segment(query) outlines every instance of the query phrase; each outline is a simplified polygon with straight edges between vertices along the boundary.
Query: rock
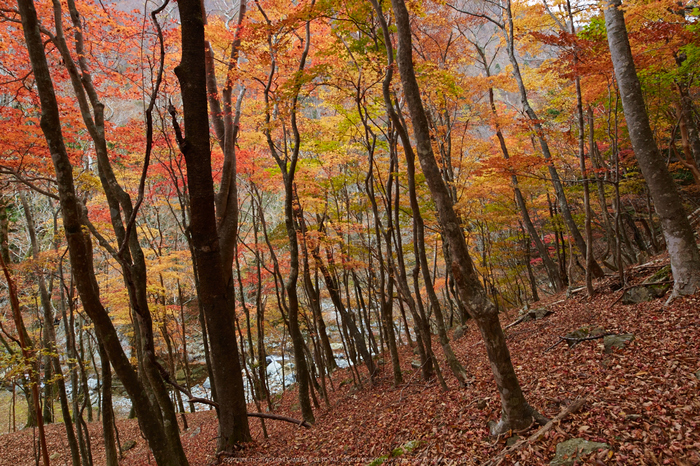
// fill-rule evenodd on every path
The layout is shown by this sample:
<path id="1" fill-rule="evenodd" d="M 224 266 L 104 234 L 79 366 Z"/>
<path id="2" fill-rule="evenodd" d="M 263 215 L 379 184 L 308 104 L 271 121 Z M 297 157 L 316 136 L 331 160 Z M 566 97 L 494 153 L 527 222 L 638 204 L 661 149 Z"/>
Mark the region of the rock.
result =
<path id="1" fill-rule="evenodd" d="M 538 308 L 536 309 L 531 309 L 527 311 L 525 316 L 522 318 L 522 322 L 526 322 L 534 320 L 540 320 L 554 312 L 546 308 Z"/>
<path id="2" fill-rule="evenodd" d="M 603 329 L 596 327 L 585 326 L 580 328 L 565 335 L 568 339 L 581 339 L 605 333 Z M 580 341 L 570 340 L 566 340 L 566 342 L 569 347 L 573 347 L 580 343 Z"/>
<path id="3" fill-rule="evenodd" d="M 509 447 L 515 445 L 520 439 L 521 438 L 517 435 L 513 435 L 506 440 L 506 447 Z"/>
<path id="4" fill-rule="evenodd" d="M 136 441 L 132 440 L 126 440 L 121 446 L 121 451 L 124 452 L 130 450 L 136 446 Z"/>
<path id="5" fill-rule="evenodd" d="M 393 458 L 404 454 L 409 453 L 417 447 L 421 445 L 421 442 L 417 440 L 411 440 L 397 448 L 392 451 L 390 456 Z"/>
<path id="6" fill-rule="evenodd" d="M 613 352 L 613 348 L 622 349 L 630 342 L 634 339 L 634 334 L 621 334 L 619 335 L 608 335 L 604 337 L 604 341 L 605 353 L 609 354 Z"/>
<path id="7" fill-rule="evenodd" d="M 643 251 L 640 251 L 638 254 L 637 259 L 637 263 L 641 265 L 641 264 L 645 264 L 649 259 L 649 255 Z"/>
<path id="8" fill-rule="evenodd" d="M 420 361 L 414 360 L 411 363 L 411 367 L 416 370 L 421 368 L 422 364 Z"/>
<path id="9" fill-rule="evenodd" d="M 208 376 L 203 383 L 202 386 L 206 389 L 208 390 L 211 389 L 211 382 Z"/>
<path id="10" fill-rule="evenodd" d="M 282 367 L 277 361 L 273 360 L 267 365 L 266 370 L 266 372 L 268 376 L 268 377 L 273 376 L 280 372 L 281 372 L 281 367 Z"/>
<path id="11" fill-rule="evenodd" d="M 98 384 L 98 382 L 96 378 L 89 378 L 87 381 L 88 388 L 91 390 L 95 390 L 97 388 Z"/>
<path id="12" fill-rule="evenodd" d="M 576 460 L 579 459 L 580 455 L 587 455 L 601 449 L 610 449 L 609 444 L 588 441 L 580 438 L 574 438 L 558 444 L 556 447 L 556 455 L 550 463 L 550 466 L 566 466 L 573 465 Z"/>
<path id="13" fill-rule="evenodd" d="M 369 463 L 368 464 L 367 466 L 378 466 L 382 465 L 385 461 L 389 459 L 389 457 L 387 454 L 376 459 Z"/>
<path id="14" fill-rule="evenodd" d="M 430 322 L 429 329 L 430 327 L 430 333 L 433 335 L 437 335 L 439 334 L 438 330 L 437 323 L 436 321 L 431 319 Z"/>
<path id="15" fill-rule="evenodd" d="M 493 420 L 489 420 L 488 422 L 487 420 L 487 427 L 489 431 L 491 436 L 495 436 L 494 432 L 498 426 L 498 424 L 497 422 Z"/>
<path id="16" fill-rule="evenodd" d="M 639 304 L 639 303 L 651 301 L 656 298 L 650 287 L 642 286 L 638 286 L 629 289 L 625 292 L 623 296 L 621 301 L 623 305 Z"/>
<path id="17" fill-rule="evenodd" d="M 50 460 L 54 461 L 59 459 L 61 456 L 61 454 L 57 452 L 54 453 L 50 455 Z"/>
<path id="18" fill-rule="evenodd" d="M 671 266 L 667 265 L 659 270 L 653 275 L 647 279 L 646 279 L 644 283 L 653 283 L 667 280 L 671 278 Z"/>
<path id="19" fill-rule="evenodd" d="M 462 326 L 457 326 L 454 331 L 453 334 L 453 340 L 457 340 L 463 337 L 464 335 L 464 330 Z"/>
<path id="20" fill-rule="evenodd" d="M 669 283 L 658 283 L 666 281 L 670 278 L 671 269 L 670 266 L 666 266 L 644 281 L 645 286 L 637 286 L 629 289 L 623 294 L 622 301 L 623 304 L 636 304 L 649 301 L 663 297 L 671 286 Z"/>
<path id="21" fill-rule="evenodd" d="M 192 431 L 189 436 L 191 438 L 195 437 L 197 435 L 201 432 L 201 427 L 197 427 L 196 429 L 192 430 Z"/>

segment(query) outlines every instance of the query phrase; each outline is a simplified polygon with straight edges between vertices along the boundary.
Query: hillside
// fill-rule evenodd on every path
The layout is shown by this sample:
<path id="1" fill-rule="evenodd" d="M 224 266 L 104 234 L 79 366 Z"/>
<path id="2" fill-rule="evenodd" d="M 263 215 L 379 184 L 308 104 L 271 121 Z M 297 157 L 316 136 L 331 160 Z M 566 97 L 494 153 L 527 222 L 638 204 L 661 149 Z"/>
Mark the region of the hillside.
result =
<path id="1" fill-rule="evenodd" d="M 515 325 L 506 331 L 508 343 L 522 384 L 530 403 L 551 419 L 579 397 L 585 400 L 582 408 L 551 427 L 543 436 L 523 445 L 499 464 L 541 465 L 551 463 L 557 443 L 574 438 L 606 443 L 611 447 L 585 456 L 585 464 L 638 465 L 645 464 L 700 465 L 700 332 L 699 297 L 680 298 L 664 308 L 664 298 L 635 305 L 623 305 L 619 299 L 623 290 L 615 290 L 613 277 L 596 282 L 597 295 L 592 301 L 579 292 L 570 297 L 556 296 L 538 304 L 553 312 L 545 317 Z M 387 457 L 385 464 L 483 464 L 504 450 L 506 438 L 490 439 L 486 422 L 498 418 L 500 403 L 477 330 L 471 324 L 453 346 L 475 381 L 463 390 L 445 373 L 450 390 L 444 392 L 437 381 L 425 384 L 411 364 L 414 357 L 409 347 L 402 347 L 405 384 L 392 388 L 390 371 L 387 365 L 372 387 L 363 379 L 364 389 L 354 388 L 348 369 L 334 373 L 330 405 L 317 410 L 317 424 L 310 430 L 282 422 L 266 421 L 269 438 L 264 439 L 258 419 L 251 420 L 255 443 L 235 457 L 222 459 L 225 464 L 380 464 L 381 457 Z M 207 412 L 188 415 L 189 429 L 181 435 L 192 465 L 213 464 L 216 441 L 215 416 Z M 32 430 L 0 436 L 0 466 L 34 465 L 31 453 Z M 137 444 L 124 454 L 122 464 L 129 466 L 155 464 L 139 434 L 136 421 L 118 421 L 121 444 L 133 439 Z M 583 327 L 591 328 L 593 337 L 601 333 L 633 334 L 635 338 L 623 347 L 606 354 L 602 338 L 585 340 L 570 348 L 558 338 Z M 61 426 L 48 426 L 51 453 L 56 465 L 70 462 Z M 299 418 L 294 391 L 288 391 L 276 404 L 276 413 Z M 100 424 L 90 424 L 95 464 L 100 464 Z M 655 272 L 660 264 L 632 269 L 634 284 Z M 518 320 L 516 310 L 501 315 L 504 325 Z M 518 433 L 524 438 L 536 431 L 534 426 L 526 433 Z"/>

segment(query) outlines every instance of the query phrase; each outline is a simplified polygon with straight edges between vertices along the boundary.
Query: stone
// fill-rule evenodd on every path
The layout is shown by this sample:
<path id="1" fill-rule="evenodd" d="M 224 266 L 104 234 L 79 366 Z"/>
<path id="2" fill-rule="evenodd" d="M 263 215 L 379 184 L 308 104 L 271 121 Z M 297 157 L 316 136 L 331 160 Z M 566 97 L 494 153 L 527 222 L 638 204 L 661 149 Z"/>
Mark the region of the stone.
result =
<path id="1" fill-rule="evenodd" d="M 543 308 L 529 309 L 522 318 L 522 322 L 528 322 L 534 320 L 540 320 L 553 313 L 554 312 L 546 308 L 542 307 Z"/>
<path id="2" fill-rule="evenodd" d="M 453 340 L 457 340 L 463 337 L 464 335 L 464 330 L 462 326 L 457 326 L 454 331 L 453 334 Z"/>
<path id="3" fill-rule="evenodd" d="M 189 436 L 191 438 L 193 438 L 201 432 L 201 427 L 197 427 L 196 429 L 193 429 Z"/>
<path id="4" fill-rule="evenodd" d="M 136 441 L 132 440 L 126 440 L 121 446 L 121 451 L 124 452 L 130 450 L 136 446 Z"/>
<path id="5" fill-rule="evenodd" d="M 660 283 L 669 280 L 671 271 L 670 266 L 665 266 L 643 282 L 645 286 L 638 286 L 628 289 L 624 294 L 622 298 L 622 303 L 628 305 L 651 301 L 664 296 L 670 287 L 670 283 Z"/>
<path id="6" fill-rule="evenodd" d="M 50 455 L 50 460 L 54 461 L 59 459 L 61 456 L 61 454 L 57 452 L 54 453 Z"/>
<path id="7" fill-rule="evenodd" d="M 417 360 L 413 360 L 411 363 L 411 367 L 416 370 L 421 368 L 422 364 L 421 362 Z"/>
<path id="8" fill-rule="evenodd" d="M 604 337 L 604 343 L 605 353 L 608 354 L 612 353 L 614 348 L 621 349 L 625 347 L 628 343 L 634 340 L 634 334 L 620 334 L 618 335 L 608 335 Z"/>
<path id="9" fill-rule="evenodd" d="M 529 315 L 534 316 L 534 320 L 539 320 L 553 313 L 554 312 L 546 308 L 536 308 L 538 309 L 531 310 L 529 311 Z"/>
<path id="10" fill-rule="evenodd" d="M 575 339 L 581 339 L 605 333 L 605 332 L 602 328 L 585 326 L 580 328 L 565 335 L 565 337 L 572 340 L 566 340 L 566 342 L 569 347 L 573 347 L 582 342 Z"/>
<path id="11" fill-rule="evenodd" d="M 506 440 L 506 447 L 510 447 L 516 444 L 520 439 L 521 438 L 517 435 L 513 435 Z"/>
<path id="12" fill-rule="evenodd" d="M 397 448 L 392 451 L 390 456 L 393 458 L 404 454 L 409 453 L 417 447 L 421 445 L 421 442 L 417 440 L 411 440 Z"/>
<path id="13" fill-rule="evenodd" d="M 647 283 L 653 283 L 667 280 L 671 278 L 671 267 L 672 266 L 668 265 L 662 268 L 644 282 Z"/>
<path id="14" fill-rule="evenodd" d="M 625 305 L 629 305 L 638 304 L 644 302 L 652 301 L 655 297 L 649 288 L 645 286 L 638 286 L 626 290 L 622 298 L 621 302 Z"/>
<path id="15" fill-rule="evenodd" d="M 98 382 L 96 378 L 89 378 L 87 381 L 88 388 L 91 390 L 95 390 L 98 386 Z"/>
<path id="16" fill-rule="evenodd" d="M 609 444 L 588 441 L 581 438 L 576 438 L 557 444 L 556 449 L 556 453 L 553 459 L 550 463 L 550 466 L 568 466 L 573 465 L 576 460 L 579 459 L 580 455 L 587 455 L 601 449 L 610 449 Z"/>

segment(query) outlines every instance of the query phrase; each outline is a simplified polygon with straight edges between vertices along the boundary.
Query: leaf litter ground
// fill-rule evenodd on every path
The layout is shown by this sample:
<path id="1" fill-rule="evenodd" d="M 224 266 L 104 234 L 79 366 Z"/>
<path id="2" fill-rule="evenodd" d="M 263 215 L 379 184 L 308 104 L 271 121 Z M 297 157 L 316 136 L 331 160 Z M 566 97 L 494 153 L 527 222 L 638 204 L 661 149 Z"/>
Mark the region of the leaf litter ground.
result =
<path id="1" fill-rule="evenodd" d="M 636 305 L 623 305 L 617 301 L 623 290 L 612 291 L 615 279 L 609 278 L 596 283 L 597 296 L 591 299 L 580 293 L 568 299 L 557 295 L 535 306 L 546 306 L 555 313 L 541 319 L 522 323 L 505 331 L 513 361 L 528 401 L 547 417 L 553 417 L 576 398 L 585 397 L 584 407 L 557 424 L 542 437 L 504 458 L 501 464 L 538 465 L 550 463 L 558 443 L 575 437 L 608 444 L 612 448 L 587 455 L 576 464 L 633 465 L 700 465 L 700 373 L 700 295 L 679 299 L 664 307 L 664 298 Z M 452 342 L 455 352 L 475 381 L 467 388 L 459 388 L 444 361 L 441 365 L 450 389 L 444 392 L 436 381 L 424 382 L 410 364 L 417 358 L 407 345 L 401 349 L 404 383 L 393 388 L 390 365 L 385 365 L 373 387 L 364 377 L 362 390 L 353 386 L 351 373 L 347 369 L 334 373 L 329 405 L 316 410 L 316 425 L 308 430 L 286 423 L 267 420 L 268 439 L 263 438 L 260 420 L 250 419 L 255 442 L 235 456 L 220 460 L 225 464 L 379 464 L 384 459 L 383 464 L 482 464 L 504 450 L 506 438 L 491 439 L 485 422 L 499 418 L 500 402 L 477 328 L 469 322 L 464 337 Z M 212 412 L 187 414 L 189 429 L 181 434 L 184 446 L 192 465 L 215 464 L 216 420 Z M 31 429 L 0 436 L 0 466 L 34 465 Z M 602 339 L 584 341 L 570 349 L 565 343 L 552 347 L 564 335 L 582 327 L 597 328 L 607 332 L 635 334 L 635 339 L 625 347 L 605 354 Z M 120 464 L 128 466 L 155 464 L 134 420 L 118 421 L 120 441 L 135 440 L 137 446 L 126 452 Z M 62 424 L 46 427 L 52 464 L 71 464 Z M 295 391 L 288 391 L 275 402 L 275 413 L 299 418 Z M 99 422 L 89 424 L 95 465 L 105 463 Z M 632 269 L 635 284 L 650 274 L 646 269 Z M 500 315 L 504 326 L 518 317 L 514 311 Z M 530 431 L 518 433 L 524 438 L 537 430 L 534 426 Z M 437 339 L 432 346 L 440 352 Z"/>

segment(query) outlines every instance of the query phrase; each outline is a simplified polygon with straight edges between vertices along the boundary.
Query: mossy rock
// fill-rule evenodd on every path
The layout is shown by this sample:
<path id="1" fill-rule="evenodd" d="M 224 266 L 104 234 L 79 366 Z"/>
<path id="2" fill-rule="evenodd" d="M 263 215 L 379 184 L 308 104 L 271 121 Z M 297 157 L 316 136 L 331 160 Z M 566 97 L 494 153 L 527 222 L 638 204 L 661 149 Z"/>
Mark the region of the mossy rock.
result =
<path id="1" fill-rule="evenodd" d="M 380 457 L 375 459 L 366 466 L 378 466 L 382 464 L 391 458 L 395 458 L 402 455 L 409 453 L 421 445 L 421 441 L 417 440 L 411 440 L 396 448 L 388 455 L 384 455 Z"/>
<path id="2" fill-rule="evenodd" d="M 602 449 L 610 449 L 609 444 L 588 441 L 580 438 L 574 438 L 558 444 L 556 447 L 556 455 L 550 463 L 550 466 L 569 466 L 579 459 L 581 455 L 586 455 Z"/>
<path id="3" fill-rule="evenodd" d="M 598 327 L 585 326 L 569 333 L 565 336 L 570 339 L 581 339 L 597 335 L 604 333 L 604 330 Z M 567 346 L 571 347 L 575 346 L 581 342 L 579 341 L 566 340 Z"/>
<path id="4" fill-rule="evenodd" d="M 525 315 L 522 320 L 522 322 L 528 322 L 534 320 L 540 320 L 548 316 L 554 312 L 549 309 L 543 307 L 541 308 L 531 309 L 526 311 Z"/>
<path id="5" fill-rule="evenodd" d="M 604 337 L 604 341 L 605 353 L 612 353 L 614 348 L 621 349 L 625 347 L 630 342 L 634 340 L 634 334 L 620 334 L 618 335 L 608 335 Z"/>
<path id="6" fill-rule="evenodd" d="M 667 280 L 671 278 L 671 267 L 672 266 L 668 265 L 662 268 L 649 278 L 645 280 L 645 283 L 653 283 Z"/>
<path id="7" fill-rule="evenodd" d="M 412 440 L 407 442 L 401 446 L 393 450 L 390 457 L 396 457 L 404 454 L 409 453 L 422 444 L 419 440 Z"/>
<path id="8" fill-rule="evenodd" d="M 340 382 L 340 387 L 344 386 L 345 385 L 349 385 L 353 383 L 353 379 L 346 379 Z"/>
<path id="9" fill-rule="evenodd" d="M 123 444 L 122 442 L 121 449 L 122 453 L 130 450 L 136 446 L 136 441 L 132 440 L 126 440 Z"/>
<path id="10" fill-rule="evenodd" d="M 389 457 L 388 455 L 384 455 L 384 456 L 377 458 L 368 464 L 367 466 L 378 466 L 384 463 Z"/>
<path id="11" fill-rule="evenodd" d="M 622 303 L 628 305 L 651 301 L 655 299 L 663 297 L 671 286 L 671 283 L 662 283 L 671 279 L 671 266 L 665 266 L 643 282 L 643 286 L 635 286 L 625 291 L 622 299 Z"/>

